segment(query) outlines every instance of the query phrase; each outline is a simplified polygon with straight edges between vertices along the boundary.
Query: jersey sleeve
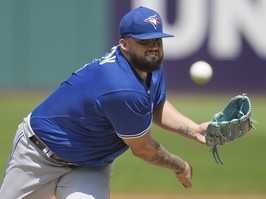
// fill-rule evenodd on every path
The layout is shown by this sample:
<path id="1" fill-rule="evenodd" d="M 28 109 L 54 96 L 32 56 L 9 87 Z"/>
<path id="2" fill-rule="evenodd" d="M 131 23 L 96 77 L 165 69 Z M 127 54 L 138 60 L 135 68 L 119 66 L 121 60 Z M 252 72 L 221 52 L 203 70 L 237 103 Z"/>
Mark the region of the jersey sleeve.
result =
<path id="1" fill-rule="evenodd" d="M 105 95 L 100 97 L 97 101 L 97 109 L 101 111 L 104 116 L 106 117 L 113 127 L 119 137 L 124 138 L 132 138 L 139 137 L 145 134 L 150 127 L 152 123 L 152 113 L 150 105 L 148 96 L 143 95 L 143 94 L 131 91 L 124 91 L 122 92 L 117 92 Z"/>

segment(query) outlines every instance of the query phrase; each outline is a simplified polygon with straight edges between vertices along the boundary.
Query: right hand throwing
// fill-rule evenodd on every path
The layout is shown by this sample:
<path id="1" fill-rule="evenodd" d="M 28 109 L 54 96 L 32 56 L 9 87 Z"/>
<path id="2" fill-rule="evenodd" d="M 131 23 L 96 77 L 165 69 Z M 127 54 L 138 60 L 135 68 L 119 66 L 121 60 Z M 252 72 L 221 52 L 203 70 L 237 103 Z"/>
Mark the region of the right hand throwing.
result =
<path id="1" fill-rule="evenodd" d="M 176 173 L 176 176 L 180 183 L 186 188 L 191 188 L 192 186 L 192 182 L 191 184 L 193 174 L 193 170 L 191 165 L 187 163 L 186 164 L 186 168 L 184 172 L 180 173 Z"/>

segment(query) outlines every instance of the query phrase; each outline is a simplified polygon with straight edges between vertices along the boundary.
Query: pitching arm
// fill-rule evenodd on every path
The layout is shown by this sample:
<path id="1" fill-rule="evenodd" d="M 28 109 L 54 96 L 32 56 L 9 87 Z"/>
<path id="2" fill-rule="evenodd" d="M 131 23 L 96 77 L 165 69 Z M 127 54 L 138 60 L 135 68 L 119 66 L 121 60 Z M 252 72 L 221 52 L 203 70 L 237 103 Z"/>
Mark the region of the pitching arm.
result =
<path id="1" fill-rule="evenodd" d="M 147 133 L 140 137 L 136 138 L 124 139 L 124 141 L 129 147 L 134 155 L 143 160 L 153 165 L 172 170 L 174 173 L 175 171 L 176 176 L 180 182 L 181 183 L 182 183 L 185 188 L 190 188 L 191 186 L 192 171 L 192 167 L 186 162 L 179 157 L 169 152 L 161 145 L 151 137 L 150 129 Z"/>
<path id="2" fill-rule="evenodd" d="M 179 112 L 175 108 L 169 101 L 166 100 L 154 109 L 153 118 L 155 123 L 162 128 L 166 130 L 180 135 L 197 141 L 198 142 L 202 144 L 206 144 L 205 138 L 206 130 L 209 123 L 209 122 L 198 124 L 193 121 Z"/>

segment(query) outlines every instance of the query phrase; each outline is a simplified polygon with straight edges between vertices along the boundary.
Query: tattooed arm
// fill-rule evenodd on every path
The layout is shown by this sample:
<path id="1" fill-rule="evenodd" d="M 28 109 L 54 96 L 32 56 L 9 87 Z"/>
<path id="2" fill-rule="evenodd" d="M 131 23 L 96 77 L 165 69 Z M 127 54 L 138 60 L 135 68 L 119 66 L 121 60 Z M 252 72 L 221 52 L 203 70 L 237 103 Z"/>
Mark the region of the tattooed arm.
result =
<path id="1" fill-rule="evenodd" d="M 207 122 L 200 124 L 200 125 L 194 122 L 190 119 L 183 115 L 175 109 L 176 108 L 171 105 L 171 103 L 166 100 L 165 102 L 164 102 L 154 109 L 153 118 L 155 123 L 159 126 L 167 130 L 192 139 L 197 141 L 200 143 L 205 144 L 205 139 L 204 135 L 209 122 Z"/>
<path id="2" fill-rule="evenodd" d="M 149 130 L 146 134 L 138 138 L 124 139 L 124 141 L 130 148 L 134 155 L 149 163 L 160 167 L 169 169 L 175 172 L 176 176 L 183 186 L 187 188 L 191 187 L 192 168 L 187 162 L 183 160 L 179 157 L 169 152 L 162 146 L 151 137 Z M 205 144 L 205 139 L 204 135 L 208 124 L 208 122 L 199 125 L 179 112 L 166 100 L 166 101 L 161 104 L 154 109 L 153 114 L 153 119 L 156 124 L 164 129 L 192 139 L 197 141 L 200 143 Z"/>
<path id="3" fill-rule="evenodd" d="M 146 134 L 138 138 L 124 139 L 124 141 L 130 148 L 133 154 L 143 160 L 153 165 L 172 170 L 174 173 L 175 171 L 176 176 L 180 182 L 181 183 L 182 183 L 184 187 L 189 188 L 191 187 L 192 169 L 192 167 L 186 162 L 179 157 L 169 152 L 161 145 L 151 137 L 150 130 L 146 133 Z"/>

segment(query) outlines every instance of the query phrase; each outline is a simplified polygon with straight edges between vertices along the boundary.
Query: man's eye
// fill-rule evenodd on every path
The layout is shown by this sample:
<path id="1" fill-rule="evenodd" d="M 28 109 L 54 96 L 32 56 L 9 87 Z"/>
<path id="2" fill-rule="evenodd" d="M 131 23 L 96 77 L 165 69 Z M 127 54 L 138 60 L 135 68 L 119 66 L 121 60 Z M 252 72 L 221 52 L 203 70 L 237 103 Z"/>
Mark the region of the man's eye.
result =
<path id="1" fill-rule="evenodd" d="M 143 45 L 146 45 L 148 42 L 148 40 L 139 40 L 139 43 Z"/>
<path id="2" fill-rule="evenodd" d="M 155 42 L 158 44 L 161 44 L 162 42 L 162 38 L 158 38 L 156 40 L 155 38 Z"/>
<path id="3" fill-rule="evenodd" d="M 154 43 L 154 42 L 158 44 L 158 45 L 162 43 L 162 39 L 160 38 L 156 38 L 158 39 L 151 39 L 143 40 L 139 40 L 139 43 L 142 45 L 148 45 L 150 43 Z"/>

